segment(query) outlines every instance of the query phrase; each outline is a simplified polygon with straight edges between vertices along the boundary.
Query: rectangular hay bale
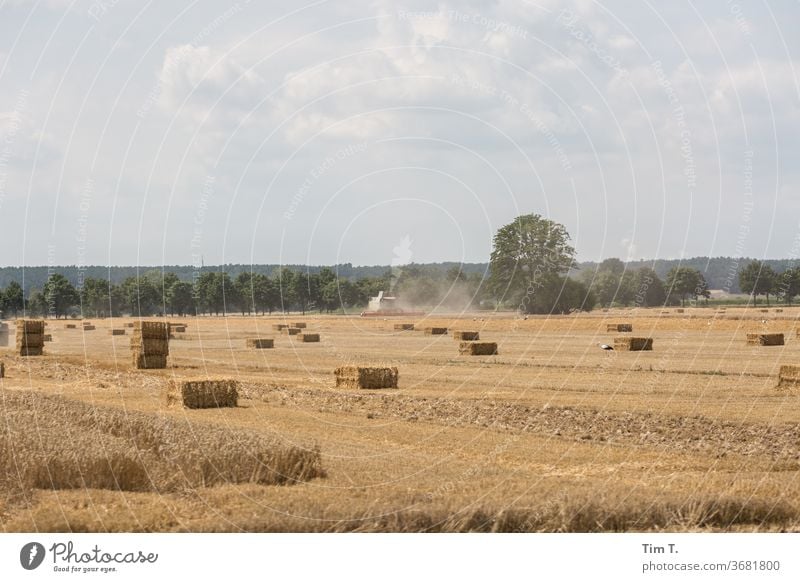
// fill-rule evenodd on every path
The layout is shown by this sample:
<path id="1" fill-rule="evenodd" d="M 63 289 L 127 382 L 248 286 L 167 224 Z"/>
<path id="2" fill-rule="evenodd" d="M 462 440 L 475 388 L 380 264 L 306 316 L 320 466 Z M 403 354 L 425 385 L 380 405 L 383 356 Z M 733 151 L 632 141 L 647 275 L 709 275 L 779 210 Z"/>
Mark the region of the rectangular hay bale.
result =
<path id="1" fill-rule="evenodd" d="M 256 338 L 252 339 L 246 339 L 246 345 L 248 348 L 261 349 L 267 349 L 274 348 L 274 339 L 268 338 Z"/>
<path id="2" fill-rule="evenodd" d="M 653 338 L 631 337 L 618 337 L 614 339 L 614 350 L 625 351 L 651 351 L 653 348 Z"/>
<path id="3" fill-rule="evenodd" d="M 201 380 L 172 380 L 168 383 L 165 394 L 167 406 L 181 406 L 185 408 L 192 409 L 236 407 L 238 403 L 239 382 L 231 379 L 223 379 L 213 380 L 203 379 Z"/>
<path id="4" fill-rule="evenodd" d="M 498 347 L 496 342 L 486 342 L 464 341 L 459 344 L 459 355 L 466 355 L 478 356 L 482 355 L 497 355 L 498 351 Z"/>
<path id="5" fill-rule="evenodd" d="M 0 378 L 4 378 L 5 376 L 5 366 L 3 362 L 0 362 Z"/>
<path id="6" fill-rule="evenodd" d="M 290 335 L 291 336 L 298 335 L 300 332 L 300 328 L 288 327 L 282 330 L 281 333 Z"/>
<path id="7" fill-rule="evenodd" d="M 454 331 L 453 334 L 453 339 L 457 341 L 476 341 L 480 339 L 480 335 L 478 331 Z"/>
<path id="8" fill-rule="evenodd" d="M 125 335 L 126 333 L 125 329 L 110 329 L 109 331 L 109 335 L 116 336 Z"/>
<path id="9" fill-rule="evenodd" d="M 76 324 L 72 324 L 69 323 L 65 324 L 65 329 L 76 329 Z"/>
<path id="10" fill-rule="evenodd" d="M 776 388 L 781 389 L 800 389 L 800 366 L 790 365 L 781 365 L 779 373 L 779 381 Z"/>
<path id="11" fill-rule="evenodd" d="M 16 333 L 40 334 L 44 334 L 45 322 L 42 320 L 32 320 L 18 319 L 16 322 Z"/>
<path id="12" fill-rule="evenodd" d="M 137 351 L 151 355 L 169 355 L 169 344 L 168 340 L 160 339 L 146 339 L 138 337 L 135 335 L 131 337 L 130 344 L 132 350 Z"/>
<path id="13" fill-rule="evenodd" d="M 39 348 L 43 347 L 44 341 L 44 333 L 35 333 L 17 332 L 16 337 L 16 346 L 18 349 L 23 348 Z"/>
<path id="14" fill-rule="evenodd" d="M 133 367 L 137 369 L 165 369 L 167 366 L 167 355 L 159 354 L 146 354 L 139 351 L 135 351 L 132 353 L 133 359 Z"/>
<path id="15" fill-rule="evenodd" d="M 770 346 L 780 346 L 784 345 L 784 334 L 780 333 L 747 333 L 747 345 Z"/>
<path id="16" fill-rule="evenodd" d="M 156 339 L 167 340 L 169 336 L 169 330 L 168 325 L 164 322 L 138 320 L 134 322 L 134 334 L 146 339 Z"/>
<path id="17" fill-rule="evenodd" d="M 84 325 L 82 329 L 84 330 L 82 331 L 93 331 L 97 328 L 93 325 Z"/>
<path id="18" fill-rule="evenodd" d="M 43 342 L 52 342 L 52 335 L 50 334 L 43 334 Z"/>
<path id="19" fill-rule="evenodd" d="M 127 328 L 134 328 L 134 323 L 132 322 L 126 322 L 125 324 L 124 322 L 124 327 Z"/>
<path id="20" fill-rule="evenodd" d="M 372 367 L 350 366 L 342 366 L 335 369 L 334 372 L 336 383 L 336 387 L 340 387 L 364 389 L 378 389 L 397 388 L 399 375 L 397 367 Z"/>
<path id="21" fill-rule="evenodd" d="M 623 323 L 619 324 L 607 324 L 606 329 L 607 332 L 632 332 L 633 328 L 632 324 L 628 323 Z"/>
<path id="22" fill-rule="evenodd" d="M 287 324 L 273 324 L 272 328 L 277 331 L 281 331 L 289 327 Z"/>
<path id="23" fill-rule="evenodd" d="M 428 327 L 424 328 L 424 335 L 446 335 L 448 332 L 448 328 L 444 327 Z"/>
<path id="24" fill-rule="evenodd" d="M 298 335 L 303 343 L 313 343 L 320 342 L 320 335 L 317 333 L 302 333 Z"/>
<path id="25" fill-rule="evenodd" d="M 307 324 L 304 322 L 296 322 L 292 324 L 292 327 L 300 329 L 305 329 L 307 328 Z"/>
<path id="26" fill-rule="evenodd" d="M 397 323 L 393 325 L 393 329 L 396 331 L 414 331 L 415 327 L 415 325 L 414 324 L 406 323 Z"/>

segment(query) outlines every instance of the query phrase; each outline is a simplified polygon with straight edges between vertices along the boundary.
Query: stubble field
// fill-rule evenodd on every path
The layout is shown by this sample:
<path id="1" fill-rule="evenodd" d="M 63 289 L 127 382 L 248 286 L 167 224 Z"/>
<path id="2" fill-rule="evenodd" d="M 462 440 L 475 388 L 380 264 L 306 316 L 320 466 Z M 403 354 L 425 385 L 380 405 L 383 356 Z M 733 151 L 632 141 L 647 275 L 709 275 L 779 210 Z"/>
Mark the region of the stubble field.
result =
<path id="1" fill-rule="evenodd" d="M 11 531 L 558 531 L 718 530 L 761 531 L 800 530 L 800 393 L 775 389 L 780 364 L 800 364 L 800 342 L 795 331 L 800 310 L 727 309 L 725 313 L 699 309 L 597 312 L 573 316 L 517 318 L 499 315 L 432 316 L 407 320 L 418 325 L 480 331 L 481 340 L 498 342 L 499 356 L 461 356 L 451 334 L 440 336 L 392 329 L 404 318 L 305 316 L 170 318 L 189 327 L 171 341 L 168 370 L 132 370 L 129 335 L 108 335 L 130 319 L 93 320 L 96 330 L 65 329 L 65 321 L 48 321 L 45 356 L 22 358 L 5 352 L 6 377 L 0 381 L 1 456 L 0 530 Z M 243 386 L 238 408 L 191 410 L 165 407 L 163 389 L 170 378 L 236 378 Z M 333 368 L 344 364 L 398 366 L 400 377 L 398 390 L 360 390 L 334 387 Z M 654 338 L 652 352 L 605 352 L 597 346 L 623 334 Z M 304 321 L 322 342 L 306 344 L 271 329 L 274 323 Z M 744 334 L 753 331 L 784 332 L 786 346 L 749 347 Z M 247 338 L 275 338 L 275 349 L 247 349 Z M 633 323 L 633 334 L 606 333 L 607 323 Z"/>

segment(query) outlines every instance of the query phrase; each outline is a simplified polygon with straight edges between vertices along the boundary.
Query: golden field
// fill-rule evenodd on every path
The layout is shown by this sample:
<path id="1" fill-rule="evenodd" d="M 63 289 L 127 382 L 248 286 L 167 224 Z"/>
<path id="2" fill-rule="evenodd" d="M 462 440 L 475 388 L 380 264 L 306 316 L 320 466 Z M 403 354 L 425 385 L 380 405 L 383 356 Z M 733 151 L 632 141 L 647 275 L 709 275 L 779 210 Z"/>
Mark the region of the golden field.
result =
<path id="1" fill-rule="evenodd" d="M 800 341 L 796 333 L 800 309 L 686 309 L 684 314 L 674 310 L 615 310 L 570 316 L 516 318 L 510 315 L 436 315 L 407 321 L 418 326 L 480 331 L 480 340 L 498 343 L 497 356 L 464 356 L 452 336 L 393 330 L 404 318 L 297 315 L 168 318 L 188 327 L 169 342 L 169 368 L 161 370 L 134 370 L 131 365 L 129 319 L 91 320 L 96 330 L 66 329 L 64 321 L 48 320 L 45 356 L 21 358 L 9 350 L 0 356 L 6 370 L 1 386 L 0 530 L 7 531 L 679 531 L 800 531 L 800 392 L 776 389 L 779 366 L 800 363 Z M 171 379 L 232 378 L 241 382 L 238 407 L 194 410 L 165 406 L 164 392 Z M 375 390 L 335 387 L 333 369 L 347 365 L 398 366 L 399 389 Z M 606 352 L 597 347 L 619 335 L 654 338 L 653 352 Z M 273 324 L 302 322 L 322 340 L 312 344 L 272 329 Z M 784 332 L 786 345 L 765 347 L 746 345 L 747 332 Z M 275 349 L 247 348 L 252 338 L 275 338 Z M 632 335 L 605 331 L 611 323 L 633 323 Z M 126 329 L 126 335 L 110 335 L 110 329 Z"/>

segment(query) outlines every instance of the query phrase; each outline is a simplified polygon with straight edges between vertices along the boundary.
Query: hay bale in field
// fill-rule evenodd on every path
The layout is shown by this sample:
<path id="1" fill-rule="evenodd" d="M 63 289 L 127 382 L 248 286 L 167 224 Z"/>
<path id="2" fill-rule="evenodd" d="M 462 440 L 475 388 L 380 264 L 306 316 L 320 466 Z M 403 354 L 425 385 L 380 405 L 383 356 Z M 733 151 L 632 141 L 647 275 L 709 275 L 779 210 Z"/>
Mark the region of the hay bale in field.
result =
<path id="1" fill-rule="evenodd" d="M 93 325 L 84 325 L 82 329 L 84 330 L 82 331 L 93 331 L 97 328 Z"/>
<path id="2" fill-rule="evenodd" d="M 44 333 L 44 321 L 38 320 L 16 320 L 16 351 L 22 356 L 38 356 L 43 355 Z"/>
<path id="3" fill-rule="evenodd" d="M 139 320 L 134 322 L 134 328 L 131 339 L 131 347 L 134 367 L 138 369 L 166 369 L 169 352 L 169 327 L 165 322 Z"/>
<path id="4" fill-rule="evenodd" d="M 72 324 L 68 323 L 64 325 L 65 329 L 76 329 L 76 324 Z"/>
<path id="5" fill-rule="evenodd" d="M 292 327 L 300 329 L 305 329 L 307 328 L 307 324 L 304 322 L 296 322 L 292 324 Z"/>
<path id="6" fill-rule="evenodd" d="M 239 387 L 238 381 L 230 379 L 223 379 L 213 380 L 204 379 L 200 380 L 172 380 L 168 383 L 165 394 L 167 406 L 176 405 L 191 409 L 233 407 L 237 407 Z"/>
<path id="7" fill-rule="evenodd" d="M 300 340 L 305 343 L 313 343 L 320 342 L 320 335 L 317 333 L 301 333 L 299 336 Z"/>
<path id="8" fill-rule="evenodd" d="M 246 339 L 246 347 L 250 348 L 259 349 L 267 349 L 274 348 L 274 339 L 268 338 L 256 338 L 252 339 Z"/>
<path id="9" fill-rule="evenodd" d="M 782 313 L 783 311 L 784 310 L 779 308 L 774 310 L 776 311 L 774 312 L 778 313 Z"/>
<path id="10" fill-rule="evenodd" d="M 170 333 L 185 333 L 186 331 L 186 326 L 184 325 L 170 325 Z"/>
<path id="11" fill-rule="evenodd" d="M 43 342 L 52 342 L 52 335 L 50 334 L 43 334 Z"/>
<path id="12" fill-rule="evenodd" d="M 653 338 L 631 337 L 618 337 L 614 339 L 614 350 L 623 351 L 651 351 L 653 348 Z"/>
<path id="13" fill-rule="evenodd" d="M 109 335 L 116 336 L 125 335 L 126 333 L 125 329 L 110 329 L 109 331 Z"/>
<path id="14" fill-rule="evenodd" d="M 780 346 L 784 345 L 784 334 L 780 333 L 747 333 L 747 345 L 770 346 Z"/>
<path id="15" fill-rule="evenodd" d="M 0 378 L 4 378 L 5 376 L 5 366 L 3 362 L 0 362 Z"/>
<path id="16" fill-rule="evenodd" d="M 763 313 L 768 313 L 769 311 L 769 309 L 760 309 L 760 312 Z"/>
<path id="17" fill-rule="evenodd" d="M 364 389 L 377 389 L 398 388 L 398 367 L 371 367 L 349 366 L 342 366 L 334 369 L 336 387 L 340 387 Z"/>
<path id="18" fill-rule="evenodd" d="M 277 331 L 281 331 L 289 327 L 287 324 L 273 324 L 273 329 Z"/>
<path id="19" fill-rule="evenodd" d="M 124 322 L 124 327 L 127 328 L 134 328 L 134 323 L 132 322 L 126 322 L 125 324 Z"/>
<path id="20" fill-rule="evenodd" d="M 424 335 L 446 335 L 448 332 L 448 328 L 444 327 L 424 327 Z"/>
<path id="21" fill-rule="evenodd" d="M 302 331 L 298 328 L 291 327 L 287 327 L 282 330 L 281 333 L 292 336 L 297 335 Z"/>
<path id="22" fill-rule="evenodd" d="M 498 355 L 498 347 L 496 342 L 486 342 L 464 341 L 459 344 L 459 355 L 466 355 L 478 356 L 482 355 Z"/>
<path id="23" fill-rule="evenodd" d="M 628 323 L 622 323 L 618 324 L 607 324 L 606 329 L 607 332 L 632 332 L 633 328 L 632 324 Z"/>
<path id="24" fill-rule="evenodd" d="M 476 341 L 480 339 L 480 333 L 477 331 L 454 331 L 453 334 L 453 339 L 457 341 Z"/>
<path id="25" fill-rule="evenodd" d="M 781 389 L 796 389 L 800 388 L 800 366 L 790 365 L 781 365 L 779 373 L 779 381 L 776 388 Z"/>
<path id="26" fill-rule="evenodd" d="M 679 313 L 684 313 L 685 311 L 685 309 L 681 308 L 676 309 L 676 312 Z"/>
<path id="27" fill-rule="evenodd" d="M 394 324 L 393 329 L 396 331 L 413 331 L 415 330 L 415 326 L 414 324 L 406 323 L 396 323 L 398 324 Z"/>

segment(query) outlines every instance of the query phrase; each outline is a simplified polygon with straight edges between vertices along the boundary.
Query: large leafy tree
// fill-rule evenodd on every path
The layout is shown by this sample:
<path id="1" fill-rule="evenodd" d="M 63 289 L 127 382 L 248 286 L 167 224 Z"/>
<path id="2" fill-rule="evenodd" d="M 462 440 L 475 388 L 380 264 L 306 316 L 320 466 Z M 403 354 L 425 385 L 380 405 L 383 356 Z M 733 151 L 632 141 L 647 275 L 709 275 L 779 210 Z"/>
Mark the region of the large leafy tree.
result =
<path id="1" fill-rule="evenodd" d="M 42 291 L 47 307 L 45 314 L 48 316 L 54 316 L 57 318 L 62 316 L 66 317 L 68 310 L 80 303 L 80 296 L 75 288 L 64 276 L 59 273 L 53 273 L 48 279 Z"/>
<path id="2" fill-rule="evenodd" d="M 637 270 L 634 277 L 635 299 L 636 304 L 646 307 L 661 306 L 665 304 L 667 297 L 663 281 L 658 276 L 654 270 L 648 267 L 644 267 Z"/>
<path id="3" fill-rule="evenodd" d="M 174 281 L 167 292 L 167 296 L 170 312 L 182 316 L 196 313 L 196 306 L 194 288 L 191 283 L 184 281 Z"/>
<path id="4" fill-rule="evenodd" d="M 769 295 L 773 292 L 776 282 L 777 275 L 771 267 L 759 261 L 752 261 L 739 272 L 739 285 L 742 292 L 752 296 L 756 305 L 758 295 L 765 295 L 767 300 L 767 304 L 769 304 Z"/>
<path id="5" fill-rule="evenodd" d="M 92 316 L 97 317 L 104 315 L 111 310 L 111 286 L 109 281 L 97 278 L 88 277 L 84 280 L 80 290 L 80 299 L 83 312 Z"/>
<path id="6" fill-rule="evenodd" d="M 570 244 L 570 238 L 564 226 L 535 214 L 522 215 L 499 229 L 495 236 L 491 255 L 489 283 L 491 290 L 500 301 L 517 306 L 523 312 L 550 312 L 564 284 L 564 276 L 575 264 L 575 250 Z"/>
<path id="7" fill-rule="evenodd" d="M 775 288 L 774 292 L 787 304 L 791 304 L 796 296 L 800 295 L 800 268 L 796 267 L 792 267 L 777 275 Z"/>

